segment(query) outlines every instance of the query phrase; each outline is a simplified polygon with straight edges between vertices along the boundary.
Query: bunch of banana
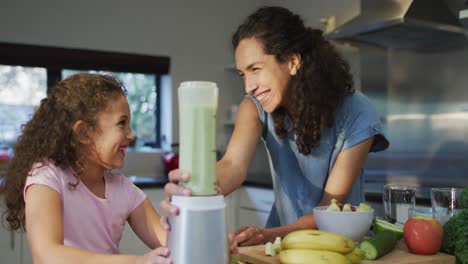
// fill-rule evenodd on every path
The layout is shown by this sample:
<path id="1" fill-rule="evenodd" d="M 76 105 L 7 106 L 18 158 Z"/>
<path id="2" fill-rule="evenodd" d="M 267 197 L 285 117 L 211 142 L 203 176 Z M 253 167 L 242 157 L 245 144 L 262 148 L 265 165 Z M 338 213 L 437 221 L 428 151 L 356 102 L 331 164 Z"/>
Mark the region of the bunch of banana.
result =
<path id="1" fill-rule="evenodd" d="M 341 235 L 323 231 L 315 230 L 301 230 L 292 232 L 284 237 L 281 244 L 280 261 L 283 264 L 303 264 L 307 263 L 326 264 L 342 264 L 359 263 L 361 258 L 354 258 L 353 256 L 360 253 L 355 250 L 355 243 L 350 239 Z"/>
<path id="2" fill-rule="evenodd" d="M 305 249 L 326 250 L 346 254 L 352 252 L 355 247 L 354 242 L 350 239 L 344 236 L 338 234 L 317 230 L 308 229 L 306 230 L 300 230 L 292 232 L 285 236 L 282 240 L 281 245 L 282 249 Z"/>
<path id="3" fill-rule="evenodd" d="M 350 260 L 343 255 L 335 252 L 322 250 L 304 249 L 286 249 L 288 250 L 281 251 L 279 256 L 280 260 L 280 263 L 285 264 L 345 264 L 351 264 Z"/>

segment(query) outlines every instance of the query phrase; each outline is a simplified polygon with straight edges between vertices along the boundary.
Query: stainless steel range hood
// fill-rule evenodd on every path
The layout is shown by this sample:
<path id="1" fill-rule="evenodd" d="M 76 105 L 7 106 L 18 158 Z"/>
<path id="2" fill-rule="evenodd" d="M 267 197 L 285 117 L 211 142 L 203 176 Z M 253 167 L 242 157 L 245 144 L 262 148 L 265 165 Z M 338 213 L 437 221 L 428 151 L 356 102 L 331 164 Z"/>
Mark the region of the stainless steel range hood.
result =
<path id="1" fill-rule="evenodd" d="M 391 49 L 438 50 L 463 47 L 466 43 L 467 32 L 458 19 L 443 0 L 361 0 L 361 14 L 326 35 L 328 39 L 350 42 L 359 42 Z"/>

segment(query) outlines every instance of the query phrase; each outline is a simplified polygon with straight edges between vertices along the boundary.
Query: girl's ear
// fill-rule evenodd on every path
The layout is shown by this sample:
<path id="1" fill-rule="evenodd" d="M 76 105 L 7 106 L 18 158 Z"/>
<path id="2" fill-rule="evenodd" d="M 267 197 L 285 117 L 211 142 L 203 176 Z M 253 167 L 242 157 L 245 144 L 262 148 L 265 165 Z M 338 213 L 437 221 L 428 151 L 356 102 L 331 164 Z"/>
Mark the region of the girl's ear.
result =
<path id="1" fill-rule="evenodd" d="M 87 134 L 87 127 L 86 123 L 82 120 L 77 120 L 73 125 L 72 129 L 75 136 L 80 143 L 85 144 L 89 144 L 89 138 Z"/>
<path id="2" fill-rule="evenodd" d="M 290 56 L 288 64 L 290 72 L 290 73 L 292 76 L 296 75 L 299 70 L 301 66 L 302 60 L 301 62 L 301 57 L 299 53 L 295 53 Z"/>

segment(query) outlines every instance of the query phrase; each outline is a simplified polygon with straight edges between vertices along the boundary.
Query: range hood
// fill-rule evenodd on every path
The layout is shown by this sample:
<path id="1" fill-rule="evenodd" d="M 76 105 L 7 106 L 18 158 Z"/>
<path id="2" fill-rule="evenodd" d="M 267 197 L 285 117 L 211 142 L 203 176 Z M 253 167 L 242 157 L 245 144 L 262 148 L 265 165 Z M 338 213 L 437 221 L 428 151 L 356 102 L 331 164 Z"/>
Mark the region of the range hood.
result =
<path id="1" fill-rule="evenodd" d="M 390 49 L 431 50 L 439 50 L 463 47 L 466 43 L 467 32 L 457 17 L 449 8 L 444 0 L 361 0 L 361 13 L 355 18 L 325 35 L 328 39 L 349 42 L 356 42 L 363 43 Z"/>

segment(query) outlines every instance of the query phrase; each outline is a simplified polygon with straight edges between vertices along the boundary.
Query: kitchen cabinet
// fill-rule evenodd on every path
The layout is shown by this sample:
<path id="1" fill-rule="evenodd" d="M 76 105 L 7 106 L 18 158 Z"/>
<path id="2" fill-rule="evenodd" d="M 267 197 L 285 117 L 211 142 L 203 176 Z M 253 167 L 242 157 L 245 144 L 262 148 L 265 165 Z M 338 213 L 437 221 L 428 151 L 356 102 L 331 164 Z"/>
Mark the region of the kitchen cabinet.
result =
<path id="1" fill-rule="evenodd" d="M 272 189 L 254 187 L 248 186 L 243 186 L 239 191 L 239 200 L 238 223 L 238 228 L 244 226 L 257 226 L 262 228 L 266 226 L 265 225 L 274 202 L 274 194 Z"/>
<path id="2" fill-rule="evenodd" d="M 119 246 L 120 252 L 121 254 L 125 254 L 142 255 L 148 253 L 150 250 L 140 239 L 134 232 L 128 223 L 126 223 L 125 226 Z"/>
<path id="3" fill-rule="evenodd" d="M 31 253 L 28 242 L 26 233 L 23 233 L 21 237 L 21 264 L 33 264 L 33 261 Z"/>
<path id="4" fill-rule="evenodd" d="M 140 239 L 133 231 L 127 222 L 123 232 L 122 238 L 120 242 L 119 247 L 121 254 L 132 254 L 141 255 L 149 252 L 150 250 Z M 145 188 L 143 190 L 149 199 L 152 203 L 157 212 L 162 216 L 161 210 L 159 207 L 159 203 L 163 200 L 164 196 L 164 188 Z"/>
<path id="5" fill-rule="evenodd" d="M 0 254 L 2 263 L 20 263 L 21 256 L 21 239 L 20 235 L 14 232 L 7 230 L 2 226 L 0 226 Z"/>
<path id="6" fill-rule="evenodd" d="M 32 263 L 31 256 L 30 258 L 29 247 L 27 251 L 23 249 L 27 243 L 26 235 L 21 232 L 16 232 L 10 231 L 0 224 L 0 257 L 1 255 L 0 263 L 12 263 L 27 264 Z M 6 207 L 3 201 L 3 197 L 0 196 L 0 212 L 2 213 L 5 211 Z"/>
<path id="7" fill-rule="evenodd" d="M 233 233 L 238 229 L 239 213 L 239 197 L 240 189 L 238 189 L 227 196 L 225 197 L 226 209 L 226 215 L 227 229 L 229 233 Z"/>

